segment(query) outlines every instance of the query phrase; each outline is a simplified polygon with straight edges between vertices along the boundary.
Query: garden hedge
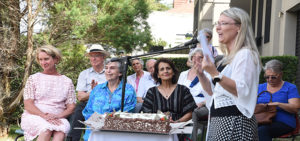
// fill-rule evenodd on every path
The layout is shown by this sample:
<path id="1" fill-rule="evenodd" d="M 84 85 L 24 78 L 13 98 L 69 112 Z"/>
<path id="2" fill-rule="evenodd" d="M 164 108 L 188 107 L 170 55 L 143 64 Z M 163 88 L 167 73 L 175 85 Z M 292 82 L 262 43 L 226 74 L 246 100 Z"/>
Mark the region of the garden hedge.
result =
<path id="1" fill-rule="evenodd" d="M 295 83 L 296 77 L 297 66 L 298 62 L 298 58 L 295 56 L 268 56 L 266 57 L 261 57 L 261 61 L 263 66 L 266 65 L 264 64 L 270 60 L 275 59 L 276 59 L 282 62 L 284 70 L 283 71 L 283 80 L 286 81 L 293 83 Z M 176 67 L 178 68 L 179 72 L 185 71 L 185 70 L 189 69 L 186 65 L 187 58 L 172 58 L 173 61 Z M 265 81 L 264 77 L 263 79 L 264 73 L 263 68 L 260 74 L 260 83 L 264 83 Z M 132 74 L 133 72 L 133 70 L 129 66 L 128 74 Z M 146 60 L 151 59 L 149 58 L 143 58 L 143 59 L 146 64 Z"/>
<path id="2" fill-rule="evenodd" d="M 296 78 L 297 66 L 298 62 L 298 58 L 295 56 L 268 56 L 266 57 L 261 57 L 262 64 L 265 65 L 266 62 L 273 59 L 276 59 L 282 62 L 283 64 L 283 80 L 288 82 L 295 83 Z M 264 74 L 263 69 L 260 75 L 260 83 L 266 82 L 265 81 L 263 77 Z"/>

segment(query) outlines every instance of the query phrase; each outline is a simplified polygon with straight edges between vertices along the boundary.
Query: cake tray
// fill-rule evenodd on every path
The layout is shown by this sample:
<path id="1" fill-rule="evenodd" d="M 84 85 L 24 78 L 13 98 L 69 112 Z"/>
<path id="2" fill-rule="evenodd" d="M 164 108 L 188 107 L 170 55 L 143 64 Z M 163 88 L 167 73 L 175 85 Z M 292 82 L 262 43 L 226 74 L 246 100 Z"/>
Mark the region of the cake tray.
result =
<path id="1" fill-rule="evenodd" d="M 170 135 L 170 131 L 169 133 L 162 133 L 148 132 L 138 131 L 134 131 L 120 130 L 106 129 L 99 129 L 99 131 L 110 132 L 117 132 L 132 133 L 138 133 L 147 134 L 151 134 L 166 135 Z"/>

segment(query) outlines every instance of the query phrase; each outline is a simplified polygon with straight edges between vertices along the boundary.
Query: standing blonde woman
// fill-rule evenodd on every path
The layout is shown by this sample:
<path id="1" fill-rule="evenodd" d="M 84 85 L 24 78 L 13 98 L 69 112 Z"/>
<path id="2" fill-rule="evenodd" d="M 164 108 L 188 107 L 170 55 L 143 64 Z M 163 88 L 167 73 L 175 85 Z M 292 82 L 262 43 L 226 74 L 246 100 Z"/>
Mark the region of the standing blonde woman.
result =
<path id="1" fill-rule="evenodd" d="M 259 75 L 261 68 L 260 61 L 252 30 L 249 15 L 244 10 L 237 8 L 231 8 L 222 12 L 216 25 L 216 29 L 221 47 L 225 52 L 225 57 L 217 69 L 214 64 L 210 61 L 208 56 L 206 56 L 202 63 L 198 63 L 198 77 L 205 91 L 204 94 L 209 107 L 210 107 L 210 116 L 207 136 L 207 140 L 211 140 L 215 141 L 220 140 L 224 141 L 253 140 L 258 140 L 257 125 L 254 115 L 254 111 L 256 103 L 258 83 L 259 83 Z M 209 73 L 213 80 L 216 84 L 213 90 L 211 90 L 210 80 L 204 75 L 203 70 Z M 221 71 L 221 67 L 225 68 Z"/>
<path id="2" fill-rule="evenodd" d="M 68 116 L 72 113 L 75 107 L 76 98 L 75 96 L 74 87 L 71 79 L 61 74 L 57 71 L 56 66 L 60 61 L 62 57 L 60 51 L 56 48 L 50 45 L 46 45 L 41 47 L 36 50 L 36 59 L 40 66 L 42 67 L 43 71 L 37 73 L 30 76 L 27 81 L 24 90 L 24 112 L 21 119 L 21 128 L 24 130 L 25 140 L 34 140 L 38 135 L 37 141 L 50 141 L 52 135 L 53 136 L 52 141 L 63 141 L 66 135 L 70 129 L 70 125 L 66 118 Z"/>

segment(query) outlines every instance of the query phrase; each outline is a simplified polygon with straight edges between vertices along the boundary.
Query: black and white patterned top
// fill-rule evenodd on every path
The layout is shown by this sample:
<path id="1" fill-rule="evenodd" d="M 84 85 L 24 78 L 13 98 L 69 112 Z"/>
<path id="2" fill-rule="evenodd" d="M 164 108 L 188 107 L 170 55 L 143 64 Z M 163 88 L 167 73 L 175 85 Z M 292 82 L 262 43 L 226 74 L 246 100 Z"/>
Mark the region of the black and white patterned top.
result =
<path id="1" fill-rule="evenodd" d="M 159 110 L 163 112 L 170 112 L 173 120 L 177 120 L 184 116 L 186 113 L 191 112 L 197 107 L 191 94 L 188 88 L 185 86 L 179 84 L 178 83 L 176 87 L 169 98 L 167 99 L 160 93 L 157 87 L 153 87 L 148 90 L 142 107 L 142 111 L 146 113 L 155 113 Z"/>

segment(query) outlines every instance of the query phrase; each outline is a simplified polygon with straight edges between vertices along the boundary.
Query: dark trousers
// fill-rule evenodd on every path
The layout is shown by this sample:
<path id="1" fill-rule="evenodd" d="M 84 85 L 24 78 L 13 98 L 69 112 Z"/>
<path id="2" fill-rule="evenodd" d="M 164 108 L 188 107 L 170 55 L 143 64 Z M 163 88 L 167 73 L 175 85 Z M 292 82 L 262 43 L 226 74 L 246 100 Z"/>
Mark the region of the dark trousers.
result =
<path id="1" fill-rule="evenodd" d="M 77 104 L 74 112 L 72 115 L 70 120 L 71 128 L 67 138 L 72 141 L 80 141 L 81 135 L 83 130 L 79 129 L 74 129 L 75 127 L 84 128 L 85 126 L 85 125 L 79 122 L 78 121 L 78 120 L 83 121 L 85 121 L 84 116 L 83 118 L 82 112 L 85 107 L 87 103 L 88 102 L 81 102 Z"/>
<path id="2" fill-rule="evenodd" d="M 208 120 L 208 110 L 206 106 L 202 106 L 204 107 L 198 107 L 193 111 L 192 115 L 193 127 L 192 136 L 192 140 L 195 141 L 197 140 L 198 133 L 198 129 L 201 127 L 207 126 L 203 124 L 207 124 L 207 122 L 204 122 Z M 204 131 L 202 131 L 202 137 L 206 136 L 204 135 Z M 203 127 L 202 129 L 204 129 Z"/>
<path id="3" fill-rule="evenodd" d="M 281 122 L 272 122 L 272 124 L 268 125 L 262 125 L 258 126 L 258 130 L 259 140 L 262 141 L 272 141 L 272 137 L 273 138 L 279 137 L 285 134 L 293 131 L 295 129 Z"/>

